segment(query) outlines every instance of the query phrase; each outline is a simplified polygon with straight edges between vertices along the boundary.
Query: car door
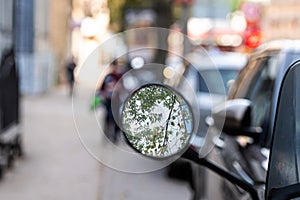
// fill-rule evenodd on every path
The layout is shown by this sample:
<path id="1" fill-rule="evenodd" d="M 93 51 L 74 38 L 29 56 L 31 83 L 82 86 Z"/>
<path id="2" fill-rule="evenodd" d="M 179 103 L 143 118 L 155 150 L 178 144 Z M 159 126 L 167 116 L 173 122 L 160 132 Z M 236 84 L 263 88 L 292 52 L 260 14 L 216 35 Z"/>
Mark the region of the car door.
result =
<path id="1" fill-rule="evenodd" d="M 289 68 L 282 82 L 280 92 L 278 98 L 278 102 L 277 106 L 271 150 L 269 166 L 266 187 L 266 199 L 276 200 L 291 199 L 300 199 L 300 125 L 300 60 Z"/>
<path id="2" fill-rule="evenodd" d="M 222 166 L 228 171 L 232 172 L 246 181 L 255 184 L 265 183 L 266 179 L 266 168 L 265 164 L 267 159 L 261 152 L 261 148 L 268 145 L 268 140 L 270 133 L 269 128 L 271 112 L 272 97 L 276 75 L 278 72 L 278 52 L 269 52 L 258 56 L 256 55 L 250 58 L 249 62 L 239 75 L 237 81 L 230 92 L 229 99 L 249 99 L 252 105 L 251 126 L 256 127 L 260 127 L 263 129 L 263 133 L 259 139 L 250 145 L 243 145 L 238 141 L 246 141 L 239 137 L 232 137 L 222 133 L 223 142 L 224 140 L 222 147 L 216 148 L 210 154 L 210 159 Z M 238 188 L 236 186 L 225 180 L 220 180 L 219 182 L 221 189 L 217 192 L 220 192 L 222 197 L 219 199 L 239 199 L 244 198 L 245 193 Z M 214 189 L 207 188 L 208 199 L 216 199 L 216 181 L 219 177 L 209 172 L 207 172 L 209 181 L 213 180 Z"/>

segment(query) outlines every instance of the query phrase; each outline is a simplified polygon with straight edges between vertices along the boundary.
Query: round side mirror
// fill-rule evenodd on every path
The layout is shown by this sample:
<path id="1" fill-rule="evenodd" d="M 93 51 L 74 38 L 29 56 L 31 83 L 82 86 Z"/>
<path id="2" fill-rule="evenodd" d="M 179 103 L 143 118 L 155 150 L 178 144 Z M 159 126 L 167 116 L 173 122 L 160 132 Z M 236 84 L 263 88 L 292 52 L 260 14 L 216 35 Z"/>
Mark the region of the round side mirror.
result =
<path id="1" fill-rule="evenodd" d="M 157 158 L 166 158 L 184 151 L 188 147 L 190 138 L 191 138 L 193 130 L 193 118 L 190 106 L 188 104 L 184 98 L 178 93 L 169 87 L 158 84 L 147 84 L 134 91 L 125 102 L 122 113 L 122 124 L 123 130 L 127 139 L 133 148 L 147 156 Z"/>

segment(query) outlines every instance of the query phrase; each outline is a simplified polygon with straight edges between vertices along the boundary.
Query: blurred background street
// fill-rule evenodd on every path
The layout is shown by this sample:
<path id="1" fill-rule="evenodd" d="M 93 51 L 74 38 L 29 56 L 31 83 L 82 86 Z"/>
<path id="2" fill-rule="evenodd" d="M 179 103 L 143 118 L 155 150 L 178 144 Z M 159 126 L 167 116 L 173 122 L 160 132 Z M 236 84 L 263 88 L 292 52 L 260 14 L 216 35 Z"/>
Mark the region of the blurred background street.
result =
<path id="1" fill-rule="evenodd" d="M 101 126 L 105 126 L 105 104 L 94 105 L 95 89 L 99 93 L 103 92 L 105 75 L 112 71 L 112 63 L 117 60 L 118 74 L 112 74 L 117 76 L 128 71 L 141 68 L 146 64 L 157 63 L 162 65 L 166 71 L 159 69 L 153 73 L 144 73 L 141 80 L 133 73 L 131 78 L 124 79 L 122 87 L 129 91 L 138 86 L 139 81 L 168 78 L 170 69 L 182 74 L 189 83 L 201 105 L 199 110 L 206 115 L 201 116 L 200 135 L 207 130 L 203 120 L 209 115 L 212 107 L 223 100 L 239 71 L 247 62 L 248 55 L 266 41 L 278 39 L 300 39 L 300 2 L 296 0 L 157 0 L 150 1 L 133 0 L 0 0 L 0 178 L 0 199 L 11 200 L 33 200 L 37 199 L 50 200 L 76 199 L 101 200 L 142 200 L 159 199 L 184 200 L 197 199 L 188 181 L 182 181 L 168 177 L 169 166 L 153 172 L 139 174 L 127 173 L 112 169 L 97 161 L 85 148 L 77 133 L 72 108 L 72 94 L 74 86 L 74 99 L 77 107 L 76 120 L 80 121 L 80 130 L 84 130 L 84 141 L 90 142 L 95 154 L 105 149 L 104 154 L 111 155 L 110 149 L 102 146 L 99 128 L 94 126 L 95 119 L 94 110 L 103 109 L 98 116 Z M 211 97 L 206 87 L 201 86 L 201 70 L 206 71 L 212 83 L 216 82 L 214 76 L 209 74 L 209 69 L 220 69 L 225 92 L 219 92 L 219 86 Z M 176 175 L 184 176 L 190 172 L 179 170 Z M 13 132 L 8 141 L 2 136 Z M 18 157 L 21 151 L 21 143 L 25 156 Z M 189 58 L 194 63 L 188 63 L 184 58 Z M 117 159 L 122 162 L 127 159 L 122 157 Z M 202 139 L 196 140 L 201 147 Z M 163 29 L 152 29 L 148 27 L 158 27 Z M 199 65 L 196 71 L 193 65 Z M 172 84 L 180 83 L 176 79 Z M 190 177 L 183 178 L 191 182 Z M 202 190 L 201 184 L 196 190 Z"/>

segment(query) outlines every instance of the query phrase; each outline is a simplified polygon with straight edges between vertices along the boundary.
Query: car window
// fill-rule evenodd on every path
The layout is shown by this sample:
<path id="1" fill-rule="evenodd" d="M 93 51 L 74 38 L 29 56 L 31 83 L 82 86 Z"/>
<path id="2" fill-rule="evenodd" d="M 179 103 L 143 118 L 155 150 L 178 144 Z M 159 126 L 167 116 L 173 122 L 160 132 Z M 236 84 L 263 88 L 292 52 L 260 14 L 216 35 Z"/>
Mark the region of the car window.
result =
<path id="1" fill-rule="evenodd" d="M 256 59 L 252 59 L 250 60 L 249 60 L 246 66 L 240 72 L 237 78 L 228 95 L 228 99 L 239 98 L 244 98 L 250 84 L 250 82 L 255 75 L 257 70 L 258 61 Z"/>
<path id="2" fill-rule="evenodd" d="M 253 126 L 257 126 L 262 127 L 265 120 L 266 120 L 265 116 L 268 115 L 271 102 L 272 95 L 276 76 L 278 69 L 276 60 L 278 59 L 275 57 L 265 57 L 267 58 L 262 58 L 260 61 L 261 65 L 260 70 L 257 74 L 255 78 L 253 78 L 247 98 L 251 100 L 252 104 L 252 108 L 251 125 Z"/>
<path id="3" fill-rule="evenodd" d="M 202 92 L 216 94 L 223 94 L 223 92 L 222 88 L 219 87 L 214 80 L 216 79 L 216 75 L 217 75 L 215 70 L 203 70 L 202 72 L 201 70 L 201 75 L 199 78 L 199 91 Z M 238 70 L 232 69 L 220 69 L 219 71 L 221 75 L 223 81 L 223 85 L 225 89 L 225 91 L 227 94 L 230 87 L 236 78 L 237 74 L 238 74 Z M 208 83 L 206 83 L 202 77 L 203 76 L 207 77 Z M 210 87 L 211 85 L 212 91 L 209 91 L 207 86 L 209 83 Z"/>
<path id="4" fill-rule="evenodd" d="M 278 72 L 279 65 L 278 64 L 278 57 L 276 53 L 275 55 L 258 58 L 252 58 L 247 65 L 241 72 L 234 87 L 230 93 L 228 99 L 237 98 L 245 98 L 250 99 L 252 103 L 251 122 L 251 126 L 258 127 L 262 127 L 264 132 L 262 136 L 258 142 L 263 146 L 267 146 L 269 138 L 268 135 L 269 127 L 268 125 L 270 113 L 270 108 L 272 101 L 272 97 L 276 76 Z"/>

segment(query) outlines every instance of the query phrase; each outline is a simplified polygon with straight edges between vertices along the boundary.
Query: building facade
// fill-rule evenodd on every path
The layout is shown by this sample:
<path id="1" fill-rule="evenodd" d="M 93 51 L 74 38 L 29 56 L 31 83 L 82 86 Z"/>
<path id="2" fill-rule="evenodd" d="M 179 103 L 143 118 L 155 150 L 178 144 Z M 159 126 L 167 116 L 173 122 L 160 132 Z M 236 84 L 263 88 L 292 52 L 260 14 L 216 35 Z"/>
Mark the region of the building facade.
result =
<path id="1" fill-rule="evenodd" d="M 70 51 L 70 30 L 71 0 L 66 0 L 62 1 L 58 0 L 0 0 L 0 53 L 6 48 L 14 48 L 15 52 L 17 65 L 20 78 L 20 89 L 22 94 L 37 94 L 46 92 L 57 82 L 61 83 L 64 79 L 64 69 L 66 60 Z"/>
<path id="2" fill-rule="evenodd" d="M 14 1 L 0 0 L 0 46 L 0 59 L 2 56 L 2 54 L 4 50 L 5 49 L 13 47 L 14 43 L 14 17 L 13 13 L 14 5 Z"/>
<path id="3" fill-rule="evenodd" d="M 299 14 L 300 6 L 300 1 L 296 0 L 271 0 L 268 4 L 264 4 L 262 25 L 262 29 L 264 36 L 264 40 L 269 40 L 282 38 L 295 39 L 300 39 L 300 12 Z"/>

